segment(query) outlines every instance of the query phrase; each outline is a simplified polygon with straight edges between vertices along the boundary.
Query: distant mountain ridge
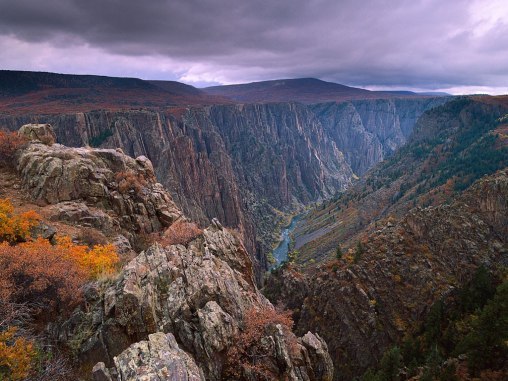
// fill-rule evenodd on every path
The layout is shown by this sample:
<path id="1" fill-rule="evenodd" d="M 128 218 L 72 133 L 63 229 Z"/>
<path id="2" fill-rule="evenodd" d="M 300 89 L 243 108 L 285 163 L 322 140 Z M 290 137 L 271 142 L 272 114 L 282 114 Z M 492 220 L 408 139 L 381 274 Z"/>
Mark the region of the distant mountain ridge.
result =
<path id="1" fill-rule="evenodd" d="M 228 103 L 232 102 L 222 97 L 214 97 L 194 87 L 174 81 L 147 81 L 135 78 L 124 78 L 89 75 L 75 75 L 38 72 L 0 70 L 0 111 L 9 114 L 41 113 L 50 114 L 72 112 L 82 112 L 100 109 L 114 110 L 138 108 L 163 108 L 169 106 Z"/>
<path id="2" fill-rule="evenodd" d="M 340 101 L 364 99 L 379 99 L 434 96 L 443 94 L 421 94 L 408 91 L 372 91 L 368 90 L 325 81 L 314 78 L 300 78 L 296 79 L 286 79 L 256 82 L 243 84 L 207 87 L 202 90 L 211 95 L 223 96 L 239 102 L 253 103 L 272 102 L 283 102 L 294 101 L 304 103 L 316 103 L 328 101 Z"/>

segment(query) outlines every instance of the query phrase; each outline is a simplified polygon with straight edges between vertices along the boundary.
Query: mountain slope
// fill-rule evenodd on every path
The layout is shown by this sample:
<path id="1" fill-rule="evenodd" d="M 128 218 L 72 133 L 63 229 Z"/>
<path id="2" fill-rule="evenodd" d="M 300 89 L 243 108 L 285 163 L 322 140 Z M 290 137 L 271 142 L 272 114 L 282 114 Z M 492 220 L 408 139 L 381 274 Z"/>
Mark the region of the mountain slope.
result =
<path id="1" fill-rule="evenodd" d="M 279 302 L 295 311 L 297 331 L 311 329 L 317 332 L 326 339 L 336 367 L 335 380 L 351 380 L 379 362 L 384 351 L 404 338 L 418 333 L 434 303 L 453 299 L 459 289 L 467 285 L 481 266 L 502 280 L 508 259 L 508 237 L 506 228 L 508 224 L 508 168 L 481 179 L 450 203 L 426 208 L 416 207 L 403 215 L 379 222 L 375 231 L 367 232 L 361 237 L 361 244 L 349 250 L 343 249 L 343 255 L 320 266 L 303 271 L 294 265 L 286 265 L 273 273 L 265 287 L 265 293 L 273 303 Z"/>
<path id="2" fill-rule="evenodd" d="M 351 189 L 338 196 L 336 200 L 325 204 L 311 212 L 305 221 L 295 230 L 296 246 L 302 254 L 302 260 L 322 258 L 333 255 L 338 245 L 351 246 L 351 242 L 361 231 L 375 230 L 377 221 L 393 216 L 400 216 L 415 206 L 437 205 L 451 199 L 483 175 L 492 173 L 508 164 L 508 150 L 504 123 L 498 119 L 507 113 L 508 108 L 490 98 L 488 104 L 482 99 L 462 98 L 450 102 L 427 112 L 419 119 L 407 144 L 382 163 L 375 167 Z"/>
<path id="3" fill-rule="evenodd" d="M 229 103 L 226 99 L 210 96 L 199 90 L 190 86 L 170 81 L 145 81 L 134 78 L 122 78 L 87 75 L 72 75 L 38 72 L 11 71 L 0 70 L 0 113 L 19 115 L 25 113 L 59 113 L 85 111 L 97 109 L 106 109 L 113 110 L 146 107 L 151 108 L 158 108 L 173 105 Z"/>
<path id="4" fill-rule="evenodd" d="M 371 91 L 359 88 L 351 87 L 335 83 L 328 82 L 313 78 L 301 78 L 299 79 L 287 79 L 256 82 L 245 84 L 218 86 L 208 87 L 203 89 L 207 94 L 224 96 L 239 102 L 247 103 L 260 102 L 287 102 L 316 103 L 330 101 L 341 101 L 359 99 L 386 99 L 400 97 L 422 97 L 418 94 L 409 92 L 393 92 Z"/>

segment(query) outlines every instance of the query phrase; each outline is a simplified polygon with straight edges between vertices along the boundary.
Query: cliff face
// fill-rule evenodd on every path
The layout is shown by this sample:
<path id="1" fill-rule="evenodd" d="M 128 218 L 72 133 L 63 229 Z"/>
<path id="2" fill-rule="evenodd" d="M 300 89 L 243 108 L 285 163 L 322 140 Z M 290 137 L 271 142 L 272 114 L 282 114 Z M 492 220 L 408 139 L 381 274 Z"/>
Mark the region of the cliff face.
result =
<path id="1" fill-rule="evenodd" d="M 288 307 L 297 311 L 297 331 L 312 329 L 325 338 L 336 367 L 336 378 L 343 380 L 353 379 L 379 360 L 384 350 L 419 328 L 433 303 L 451 294 L 470 280 L 478 267 L 482 265 L 493 271 L 506 262 L 508 249 L 505 214 L 507 206 L 508 174 L 506 169 L 489 177 L 481 179 L 452 204 L 434 207 L 413 209 L 402 218 L 380 224 L 376 231 L 362 238 L 364 251 L 354 260 L 346 254 L 341 260 L 335 260 L 303 275 L 292 269 L 283 269 L 270 279 L 266 291 L 272 301 L 281 301 Z"/>
<path id="2" fill-rule="evenodd" d="M 405 144 L 417 120 L 425 111 L 447 102 L 449 98 L 442 97 L 441 98 L 397 99 L 360 100 L 341 103 L 327 103 L 311 106 L 313 111 L 329 135 L 344 154 L 347 162 L 357 175 L 362 175 L 375 164 L 379 162 L 392 153 L 399 147 Z"/>
<path id="3" fill-rule="evenodd" d="M 265 267 L 264 254 L 270 250 L 277 209 L 289 212 L 301 205 L 327 197 L 349 186 L 354 172 L 361 173 L 405 141 L 405 135 L 415 118 L 426 109 L 445 100 L 440 98 L 434 100 L 426 99 L 391 101 L 360 101 L 342 104 L 328 104 L 309 106 L 294 103 L 212 106 L 171 109 L 167 111 L 97 111 L 74 114 L 35 116 L 5 117 L 0 120 L 0 124 L 12 129 L 29 122 L 43 122 L 52 124 L 60 142 L 70 146 L 94 145 L 106 148 L 122 148 L 127 154 L 135 157 L 143 155 L 152 161 L 157 178 L 171 193 L 175 201 L 187 215 L 205 226 L 214 216 L 227 226 L 238 228 L 242 234 L 248 251 L 258 259 L 260 268 Z"/>

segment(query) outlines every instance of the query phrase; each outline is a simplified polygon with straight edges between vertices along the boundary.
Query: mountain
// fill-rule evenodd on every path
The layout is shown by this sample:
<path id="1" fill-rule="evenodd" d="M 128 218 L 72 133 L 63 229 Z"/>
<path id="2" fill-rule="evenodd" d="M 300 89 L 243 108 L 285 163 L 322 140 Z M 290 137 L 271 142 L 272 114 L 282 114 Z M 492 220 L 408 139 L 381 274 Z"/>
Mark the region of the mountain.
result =
<path id="1" fill-rule="evenodd" d="M 145 81 L 134 78 L 122 78 L 87 75 L 73 75 L 38 72 L 12 71 L 0 70 L 0 113 L 4 113 L 20 115 L 27 113 L 39 113 L 54 114 L 70 112 L 80 112 L 101 109 L 116 110 L 134 108 L 160 108 L 175 105 L 226 103 L 230 102 L 222 98 L 210 96 L 196 88 L 173 81 Z"/>
<path id="2" fill-rule="evenodd" d="M 475 372 L 486 371 L 484 379 L 504 379 L 508 373 L 506 366 L 506 349 L 501 342 L 506 339 L 506 315 L 506 293 L 500 290 L 499 300 L 487 319 L 485 330 L 480 331 L 472 321 L 480 315 L 480 309 L 493 297 L 496 287 L 504 281 L 506 290 L 506 268 L 508 248 L 507 219 L 508 203 L 508 171 L 506 168 L 473 183 L 470 188 L 448 204 L 443 203 L 426 208 L 416 207 L 399 217 L 393 217 L 378 222 L 375 230 L 365 232 L 350 249 L 341 241 L 334 243 L 342 245 L 342 254 L 316 267 L 305 269 L 290 263 L 272 272 L 263 291 L 271 300 L 295 311 L 296 332 L 316 331 L 326 340 L 336 369 L 335 380 L 350 380 L 360 377 L 369 367 L 377 367 L 389 374 L 400 374 L 400 380 L 420 380 L 425 373 L 433 372 L 439 376 L 453 362 L 456 371 L 467 352 L 470 359 L 486 359 L 469 366 Z M 468 374 L 468 366 L 462 364 L 463 379 Z M 390 379 L 385 377 L 374 378 L 367 375 L 364 380 Z M 448 361 L 448 356 L 456 358 Z"/>
<path id="3" fill-rule="evenodd" d="M 371 91 L 359 88 L 351 87 L 335 83 L 328 82 L 313 78 L 302 78 L 300 79 L 288 79 L 256 82 L 245 84 L 218 86 L 208 87 L 203 89 L 207 94 L 218 96 L 223 96 L 242 103 L 284 102 L 316 103 L 330 101 L 334 101 L 339 102 L 348 100 L 363 99 L 382 99 L 406 97 L 417 97 L 422 96 L 415 93 L 402 91 L 398 92 Z"/>

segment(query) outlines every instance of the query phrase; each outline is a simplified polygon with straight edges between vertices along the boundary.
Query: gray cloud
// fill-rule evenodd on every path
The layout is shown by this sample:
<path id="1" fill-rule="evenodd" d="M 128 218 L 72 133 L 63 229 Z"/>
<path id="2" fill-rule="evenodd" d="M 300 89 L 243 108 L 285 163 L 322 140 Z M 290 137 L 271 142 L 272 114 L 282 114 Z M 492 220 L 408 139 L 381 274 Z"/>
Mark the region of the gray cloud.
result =
<path id="1" fill-rule="evenodd" d="M 10 52 L 0 56 L 1 68 L 71 72 L 83 72 L 114 75 L 134 75 L 146 78 L 177 79 L 197 83 L 226 83 L 289 77 L 310 76 L 358 86 L 434 89 L 482 86 L 501 89 L 508 88 L 508 7 L 503 0 L 452 1 L 428 0 L 388 0 L 368 1 L 346 0 L 215 0 L 153 0 L 142 2 L 131 0 L 0 0 L 0 46 Z"/>

